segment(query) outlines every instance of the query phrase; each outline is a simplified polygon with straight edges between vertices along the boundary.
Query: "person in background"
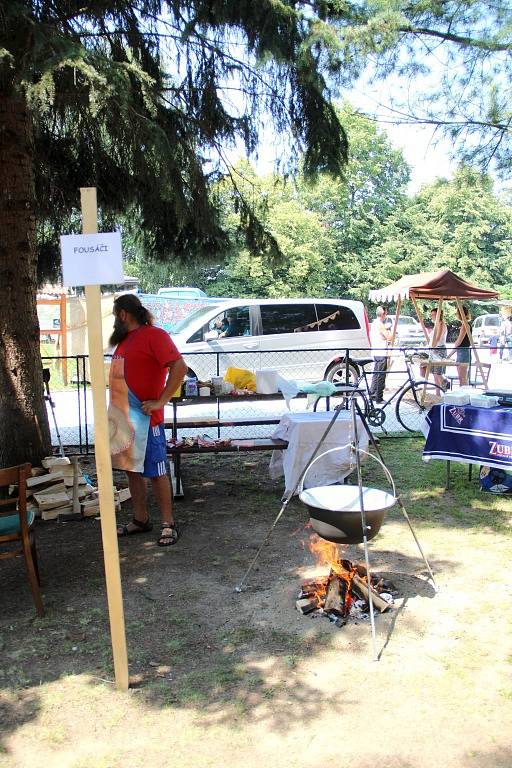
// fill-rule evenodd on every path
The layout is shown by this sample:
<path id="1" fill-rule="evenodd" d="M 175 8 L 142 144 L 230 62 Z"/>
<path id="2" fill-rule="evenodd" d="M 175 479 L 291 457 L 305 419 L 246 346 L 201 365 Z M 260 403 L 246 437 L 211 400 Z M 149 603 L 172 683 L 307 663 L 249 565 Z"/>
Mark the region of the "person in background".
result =
<path id="1" fill-rule="evenodd" d="M 227 312 L 227 327 L 223 332 L 219 334 L 219 337 L 234 337 L 240 335 L 236 313 L 232 312 Z"/>
<path id="2" fill-rule="evenodd" d="M 496 356 L 500 338 L 498 333 L 492 333 L 494 334 L 490 336 L 489 341 L 490 356 Z"/>
<path id="3" fill-rule="evenodd" d="M 223 317 L 218 317 L 215 319 L 214 326 L 213 330 L 217 331 L 218 336 L 221 336 L 226 330 L 228 326 L 227 318 Z"/>
<path id="4" fill-rule="evenodd" d="M 468 385 L 468 374 L 471 358 L 470 341 L 465 328 L 459 308 L 457 312 L 461 325 L 458 336 L 453 345 L 454 349 L 447 357 L 452 357 L 456 354 L 457 369 L 460 387 Z M 462 308 L 468 326 L 470 321 L 469 309 L 464 305 Z"/>
<path id="5" fill-rule="evenodd" d="M 392 337 L 392 333 L 386 324 L 387 311 L 384 307 L 378 306 L 376 312 L 376 318 L 372 321 L 370 329 L 370 339 L 373 361 L 374 359 L 374 371 L 370 388 L 370 392 L 376 404 L 381 404 L 384 400 L 383 395 L 385 386 L 387 366 L 388 366 L 387 346 Z"/>
<path id="6" fill-rule="evenodd" d="M 503 331 L 504 345 L 508 350 L 508 360 L 511 361 L 512 359 L 512 315 L 509 315 L 506 319 L 503 324 Z"/>
<path id="7" fill-rule="evenodd" d="M 447 353 L 446 343 L 448 331 L 447 326 L 443 318 L 443 312 L 435 308 L 430 311 L 430 318 L 433 324 L 433 328 L 429 335 L 430 341 L 430 350 L 429 359 L 432 361 L 446 359 Z M 439 391 L 449 388 L 449 380 L 444 377 L 445 366 L 435 366 L 430 369 L 433 374 L 435 383 Z"/>
<path id="8" fill-rule="evenodd" d="M 157 544 L 163 547 L 175 544 L 180 534 L 173 516 L 171 487 L 167 471 L 166 441 L 163 426 L 165 405 L 182 383 L 187 369 L 187 365 L 167 332 L 155 326 L 151 315 L 134 294 L 123 294 L 114 301 L 114 329 L 109 342 L 114 347 L 109 380 L 109 413 L 110 445 L 113 468 L 126 471 L 132 500 L 133 518 L 130 523 L 118 527 L 118 537 L 151 531 L 152 527 L 146 500 L 147 490 L 146 479 L 150 478 L 153 492 L 159 508 L 161 519 L 161 530 Z"/>

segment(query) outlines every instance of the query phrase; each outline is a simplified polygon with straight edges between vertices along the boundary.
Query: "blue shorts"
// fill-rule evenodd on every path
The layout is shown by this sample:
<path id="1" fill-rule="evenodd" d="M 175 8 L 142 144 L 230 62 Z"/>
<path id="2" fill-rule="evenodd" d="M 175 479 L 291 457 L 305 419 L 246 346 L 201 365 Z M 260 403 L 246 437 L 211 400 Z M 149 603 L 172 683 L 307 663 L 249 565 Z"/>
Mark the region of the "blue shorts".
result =
<path id="1" fill-rule="evenodd" d="M 167 464 L 166 441 L 165 432 L 162 424 L 149 428 L 144 465 L 142 475 L 149 478 L 162 476 L 167 474 Z"/>
<path id="2" fill-rule="evenodd" d="M 458 347 L 456 353 L 457 357 L 456 358 L 456 363 L 470 363 L 470 347 Z"/>

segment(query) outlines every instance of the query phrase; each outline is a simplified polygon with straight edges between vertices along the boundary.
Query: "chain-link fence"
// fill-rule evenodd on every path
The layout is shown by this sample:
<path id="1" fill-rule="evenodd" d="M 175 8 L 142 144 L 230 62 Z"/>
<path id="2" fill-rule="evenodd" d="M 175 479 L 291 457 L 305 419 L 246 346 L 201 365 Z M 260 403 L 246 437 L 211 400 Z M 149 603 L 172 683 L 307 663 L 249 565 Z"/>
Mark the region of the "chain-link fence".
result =
<path id="1" fill-rule="evenodd" d="M 419 350 L 420 355 L 409 349 L 381 350 L 387 361 L 382 402 L 378 402 L 373 386 L 375 363 L 368 349 L 325 349 L 287 350 L 265 349 L 252 339 L 247 339 L 248 344 L 257 343 L 257 348 L 232 351 L 219 350 L 185 356 L 190 372 L 203 382 L 211 380 L 212 376 L 223 375 L 229 367 L 253 371 L 273 368 L 286 381 L 314 383 L 325 379 L 335 384 L 348 382 L 359 387 L 358 401 L 373 431 L 386 435 L 404 435 L 420 431 L 426 409 L 439 399 L 442 391 L 436 387 L 431 372 L 428 386 L 417 384 L 423 381 L 429 350 Z M 88 358 L 83 355 L 63 357 L 47 356 L 42 357 L 43 368 L 49 371 L 47 405 L 53 446 L 60 443 L 81 453 L 88 453 L 94 444 L 93 408 L 90 388 Z M 221 397 L 216 399 L 189 398 L 178 404 L 176 414 L 181 436 L 197 435 L 199 428 L 211 437 L 258 437 L 269 436 L 286 407 L 282 394 L 278 393 L 274 398 Z M 458 384 L 457 362 L 453 361 L 443 368 L 444 383 Z M 478 350 L 483 367 L 483 377 L 487 378 L 493 361 L 488 346 Z M 289 400 L 290 410 L 301 410 L 314 407 L 310 399 L 303 396 Z M 482 374 L 473 358 L 469 369 L 471 385 L 482 386 Z M 173 419 L 173 409 L 170 404 L 164 411 L 169 429 Z M 325 409 L 328 403 L 322 397 L 316 405 L 317 409 Z M 110 358 L 105 356 L 105 369 L 107 380 Z"/>
<path id="2" fill-rule="evenodd" d="M 47 409 L 53 446 L 63 445 L 67 447 L 71 447 L 81 453 L 88 453 L 91 447 L 89 432 L 93 418 L 92 401 L 90 397 L 88 377 L 88 358 L 84 355 L 62 357 L 54 356 L 41 356 L 44 374 L 44 393 Z"/>

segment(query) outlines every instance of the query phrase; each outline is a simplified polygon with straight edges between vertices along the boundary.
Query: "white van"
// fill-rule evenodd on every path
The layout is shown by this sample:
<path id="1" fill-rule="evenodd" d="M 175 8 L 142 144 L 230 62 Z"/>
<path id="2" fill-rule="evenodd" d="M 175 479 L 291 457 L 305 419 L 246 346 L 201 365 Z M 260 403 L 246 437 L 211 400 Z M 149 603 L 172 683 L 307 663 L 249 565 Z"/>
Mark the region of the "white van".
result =
<path id="1" fill-rule="evenodd" d="M 474 343 L 478 346 L 488 345 L 491 337 L 500 335 L 502 320 L 501 314 L 485 314 L 476 317 L 472 324 L 472 334 Z"/>
<path id="2" fill-rule="evenodd" d="M 201 380 L 209 380 L 212 375 L 223 374 L 230 366 L 253 370 L 273 368 L 286 379 L 316 381 L 326 378 L 332 382 L 346 379 L 345 350 L 350 348 L 349 359 L 352 366 L 352 377 L 358 372 L 357 358 L 368 358 L 369 342 L 369 322 L 364 306 L 360 301 L 329 299 L 230 299 L 197 309 L 175 326 L 172 337 L 189 366 L 189 373 Z"/>

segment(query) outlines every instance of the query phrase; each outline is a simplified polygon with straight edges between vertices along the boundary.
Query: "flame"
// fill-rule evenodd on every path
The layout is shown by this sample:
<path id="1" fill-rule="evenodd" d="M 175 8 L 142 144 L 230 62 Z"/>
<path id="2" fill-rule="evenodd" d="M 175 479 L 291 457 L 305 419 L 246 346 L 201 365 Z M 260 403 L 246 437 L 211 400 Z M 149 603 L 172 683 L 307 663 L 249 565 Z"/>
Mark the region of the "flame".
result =
<path id="1" fill-rule="evenodd" d="M 315 558 L 315 562 L 317 566 L 329 566 L 339 561 L 339 555 L 338 546 L 321 538 L 316 534 L 312 534 L 309 540 L 309 549 Z"/>
<path id="2" fill-rule="evenodd" d="M 315 559 L 315 563 L 317 567 L 326 566 L 336 574 L 342 578 L 347 579 L 347 570 L 351 572 L 351 566 L 344 567 L 341 562 L 339 548 L 337 544 L 325 540 L 321 538 L 316 534 L 312 534 L 309 540 L 309 549 Z M 348 560 L 344 562 L 348 565 Z"/>

